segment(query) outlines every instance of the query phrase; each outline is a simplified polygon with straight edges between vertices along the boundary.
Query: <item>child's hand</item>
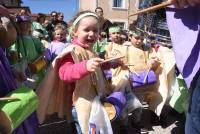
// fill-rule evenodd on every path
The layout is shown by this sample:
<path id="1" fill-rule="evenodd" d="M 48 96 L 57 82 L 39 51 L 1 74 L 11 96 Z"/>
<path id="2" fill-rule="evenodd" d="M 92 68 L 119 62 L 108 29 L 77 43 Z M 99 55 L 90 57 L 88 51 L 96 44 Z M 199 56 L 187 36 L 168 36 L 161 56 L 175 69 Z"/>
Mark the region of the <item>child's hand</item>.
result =
<path id="1" fill-rule="evenodd" d="M 86 67 L 89 72 L 93 72 L 96 71 L 96 70 L 100 65 L 101 62 L 105 60 L 104 59 L 98 58 L 93 58 L 89 60 L 88 60 L 86 64 Z"/>
<path id="2" fill-rule="evenodd" d="M 159 58 L 155 57 L 152 57 L 152 58 L 148 60 L 147 64 L 150 69 L 155 70 L 156 70 L 156 68 L 160 65 L 160 61 Z"/>
<path id="3" fill-rule="evenodd" d="M 114 60 L 110 62 L 111 66 L 111 68 L 116 68 L 123 65 L 123 60 L 119 59 L 115 60 Z"/>
<path id="4" fill-rule="evenodd" d="M 200 4 L 200 1 L 198 0 L 168 0 L 168 1 L 173 3 L 177 8 L 184 8 L 186 6 L 191 5 L 189 6 L 194 6 L 198 4 Z"/>
<path id="5" fill-rule="evenodd" d="M 24 73 L 20 71 L 16 70 L 14 70 L 14 74 L 16 78 L 19 82 L 22 82 L 26 80 L 26 77 Z"/>

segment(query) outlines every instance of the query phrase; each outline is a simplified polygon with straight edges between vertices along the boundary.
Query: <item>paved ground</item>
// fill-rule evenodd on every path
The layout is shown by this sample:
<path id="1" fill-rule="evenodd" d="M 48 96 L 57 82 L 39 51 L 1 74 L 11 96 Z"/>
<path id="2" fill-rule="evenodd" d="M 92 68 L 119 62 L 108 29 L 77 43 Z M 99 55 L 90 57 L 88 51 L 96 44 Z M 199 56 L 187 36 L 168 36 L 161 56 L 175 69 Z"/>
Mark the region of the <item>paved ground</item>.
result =
<path id="1" fill-rule="evenodd" d="M 147 114 L 143 116 L 146 119 L 143 119 L 144 123 L 148 126 L 148 133 L 151 134 L 184 134 L 184 115 L 179 114 L 170 108 L 169 107 L 165 107 L 161 117 L 162 118 L 161 123 L 161 125 L 154 122 L 154 124 L 156 124 L 159 126 L 152 126 L 152 124 L 148 125 L 150 124 L 146 123 L 150 121 L 148 116 L 150 116 L 150 114 Z M 41 126 L 40 127 L 37 134 L 76 134 L 74 133 L 69 132 L 69 128 L 68 128 L 66 120 L 60 119 L 58 119 L 55 115 L 50 118 L 52 119 L 47 120 L 45 124 Z M 139 134 L 141 133 L 137 129 L 133 127 L 129 127 L 126 133 L 124 128 L 120 130 L 116 128 L 115 129 L 115 133 L 113 134 Z"/>
<path id="2" fill-rule="evenodd" d="M 150 133 L 148 134 L 184 134 L 185 117 L 185 115 L 183 114 L 179 114 L 176 112 L 172 110 L 172 111 L 169 112 L 166 116 L 166 117 L 163 122 L 165 122 L 161 124 L 163 124 L 162 126 L 164 127 L 158 126 L 153 126 L 153 130 L 148 132 Z"/>
<path id="3" fill-rule="evenodd" d="M 50 118 L 52 119 L 47 120 L 44 124 L 39 127 L 37 134 L 70 134 L 69 132 L 67 123 L 65 119 L 58 119 L 56 115 L 54 115 Z"/>

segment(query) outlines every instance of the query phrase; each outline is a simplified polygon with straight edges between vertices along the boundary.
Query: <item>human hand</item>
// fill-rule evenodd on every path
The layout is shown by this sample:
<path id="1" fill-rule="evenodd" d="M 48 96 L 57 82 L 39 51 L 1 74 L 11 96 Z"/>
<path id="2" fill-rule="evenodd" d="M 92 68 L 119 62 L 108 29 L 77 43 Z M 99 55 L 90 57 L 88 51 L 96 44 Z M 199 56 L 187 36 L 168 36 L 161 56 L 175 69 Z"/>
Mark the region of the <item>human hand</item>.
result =
<path id="1" fill-rule="evenodd" d="M 189 6 L 194 6 L 198 4 L 200 4 L 200 0 L 168 0 L 168 2 L 172 2 L 175 6 L 175 7 L 180 8 L 184 8 L 186 6 L 191 5 Z"/>
<path id="2" fill-rule="evenodd" d="M 154 70 L 161 64 L 159 58 L 157 57 L 153 57 L 147 61 L 147 65 L 150 69 Z"/>
<path id="3" fill-rule="evenodd" d="M 16 78 L 19 82 L 22 82 L 26 80 L 26 77 L 24 73 L 18 70 L 14 70 L 14 74 Z"/>
<path id="4" fill-rule="evenodd" d="M 116 68 L 120 66 L 123 66 L 124 64 L 122 59 L 117 59 L 110 61 L 111 68 Z"/>
<path id="5" fill-rule="evenodd" d="M 89 72 L 95 72 L 96 70 L 100 65 L 100 63 L 104 61 L 104 59 L 98 58 L 93 58 L 89 60 L 88 60 L 86 64 L 86 67 Z"/>

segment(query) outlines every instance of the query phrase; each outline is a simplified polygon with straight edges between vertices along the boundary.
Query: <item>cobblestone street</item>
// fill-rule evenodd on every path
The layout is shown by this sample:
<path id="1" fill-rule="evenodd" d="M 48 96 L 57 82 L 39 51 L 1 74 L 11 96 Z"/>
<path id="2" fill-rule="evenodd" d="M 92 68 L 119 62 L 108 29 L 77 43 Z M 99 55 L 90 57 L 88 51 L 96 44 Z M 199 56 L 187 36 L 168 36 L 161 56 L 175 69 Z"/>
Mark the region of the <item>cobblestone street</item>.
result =
<path id="1" fill-rule="evenodd" d="M 162 126 L 161 125 L 157 126 L 150 126 L 148 130 L 148 134 L 184 134 L 184 124 L 185 120 L 184 119 L 184 115 L 180 114 L 179 114 L 172 109 L 168 107 L 165 107 L 161 117 L 162 118 L 161 122 Z M 69 129 L 66 120 L 62 120 L 57 118 L 56 116 L 51 116 L 53 117 L 49 120 L 45 122 L 47 123 L 41 126 L 40 127 L 37 134 L 71 134 L 69 131 Z M 128 134 L 141 134 L 134 128 L 129 128 L 128 130 Z M 115 130 L 117 131 L 113 134 L 123 134 L 126 132 Z M 143 120 L 144 122 L 147 120 Z"/>

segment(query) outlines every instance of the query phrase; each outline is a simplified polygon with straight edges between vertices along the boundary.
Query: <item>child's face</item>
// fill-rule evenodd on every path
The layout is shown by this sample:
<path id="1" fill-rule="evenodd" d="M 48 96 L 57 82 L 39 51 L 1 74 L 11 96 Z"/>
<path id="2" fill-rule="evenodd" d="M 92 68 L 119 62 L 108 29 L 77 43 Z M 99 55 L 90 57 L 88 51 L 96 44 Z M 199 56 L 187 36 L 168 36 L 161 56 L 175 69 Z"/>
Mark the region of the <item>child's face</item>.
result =
<path id="1" fill-rule="evenodd" d="M 132 36 L 131 41 L 133 45 L 134 46 L 138 48 L 142 46 L 143 44 L 143 39 L 139 36 L 135 36 L 137 37 Z"/>
<path id="2" fill-rule="evenodd" d="M 112 42 L 116 43 L 120 43 L 121 41 L 121 33 L 119 32 L 114 32 L 110 34 L 110 35 Z"/>
<path id="3" fill-rule="evenodd" d="M 87 16 L 89 17 L 83 17 L 85 18 L 81 19 L 78 25 L 78 27 L 76 31 L 75 32 L 75 37 L 77 37 L 80 42 L 84 44 L 88 44 L 89 46 L 93 46 L 96 41 L 97 41 L 98 35 L 98 22 L 96 18 L 91 16 Z"/>
<path id="4" fill-rule="evenodd" d="M 64 30 L 60 29 L 59 29 L 55 30 L 55 32 L 54 39 L 58 41 L 62 41 L 66 39 L 66 32 L 65 34 Z"/>

